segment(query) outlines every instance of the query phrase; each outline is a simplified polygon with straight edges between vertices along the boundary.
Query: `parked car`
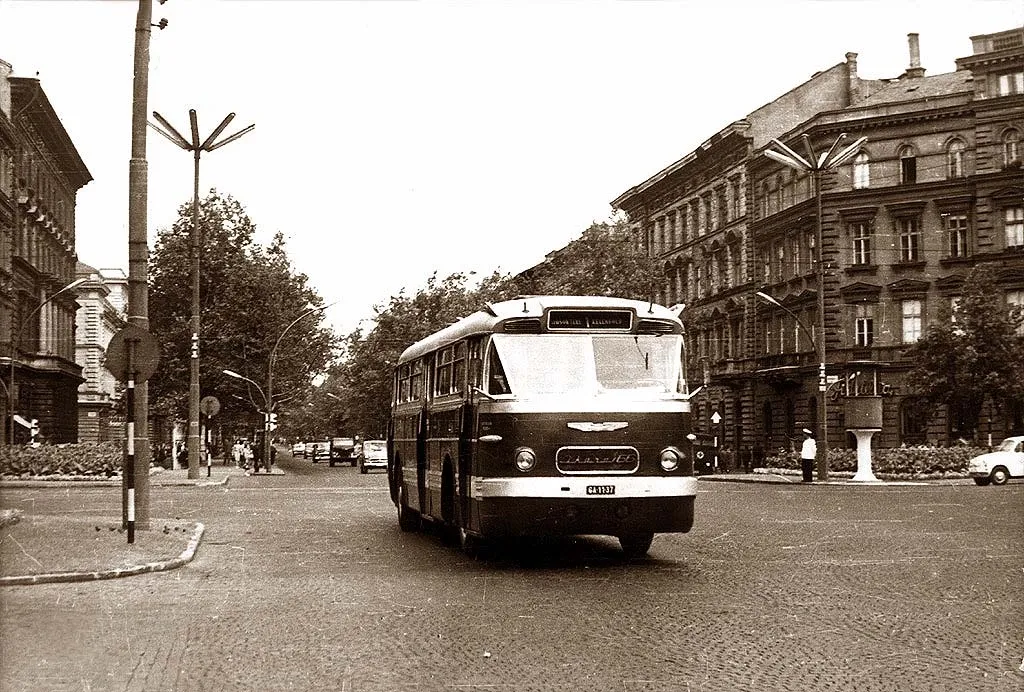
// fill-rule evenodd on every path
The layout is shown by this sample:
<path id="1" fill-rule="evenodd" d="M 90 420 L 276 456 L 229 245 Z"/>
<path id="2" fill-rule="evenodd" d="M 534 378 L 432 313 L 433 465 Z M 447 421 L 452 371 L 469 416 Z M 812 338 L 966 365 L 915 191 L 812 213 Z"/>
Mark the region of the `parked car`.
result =
<path id="1" fill-rule="evenodd" d="M 318 441 L 306 444 L 306 455 L 311 458 L 313 463 L 316 463 L 320 460 L 330 460 L 331 458 L 329 441 Z"/>
<path id="2" fill-rule="evenodd" d="M 297 442 L 292 445 L 291 452 L 293 456 L 305 456 L 305 448 L 306 446 L 304 442 Z"/>
<path id="3" fill-rule="evenodd" d="M 1024 477 L 1024 436 L 1007 437 L 994 451 L 974 457 L 968 463 L 968 472 L 974 479 L 975 483 L 981 486 L 992 484 L 997 485 L 1003 485 L 1012 477 Z"/>
<path id="4" fill-rule="evenodd" d="M 330 466 L 334 466 L 336 462 L 343 463 L 348 463 L 352 466 L 355 466 L 357 462 L 356 443 L 354 438 L 339 437 L 331 439 L 329 456 L 330 462 Z"/>
<path id="5" fill-rule="evenodd" d="M 377 468 L 386 469 L 388 460 L 387 456 L 386 441 L 382 440 L 365 440 L 362 445 L 362 453 L 359 458 L 359 467 L 360 473 L 366 474 L 370 468 Z"/>

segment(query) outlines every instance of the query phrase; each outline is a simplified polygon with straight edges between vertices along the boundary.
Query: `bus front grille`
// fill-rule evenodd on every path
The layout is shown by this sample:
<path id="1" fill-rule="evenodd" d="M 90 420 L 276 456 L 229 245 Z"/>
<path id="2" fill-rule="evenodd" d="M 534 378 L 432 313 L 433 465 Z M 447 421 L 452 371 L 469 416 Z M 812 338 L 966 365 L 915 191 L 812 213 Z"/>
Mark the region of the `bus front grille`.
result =
<path id="1" fill-rule="evenodd" d="M 568 475 L 605 474 L 627 474 L 635 472 L 639 468 L 640 458 L 636 448 L 628 446 L 573 446 L 559 448 L 556 453 L 556 467 L 559 472 Z"/>

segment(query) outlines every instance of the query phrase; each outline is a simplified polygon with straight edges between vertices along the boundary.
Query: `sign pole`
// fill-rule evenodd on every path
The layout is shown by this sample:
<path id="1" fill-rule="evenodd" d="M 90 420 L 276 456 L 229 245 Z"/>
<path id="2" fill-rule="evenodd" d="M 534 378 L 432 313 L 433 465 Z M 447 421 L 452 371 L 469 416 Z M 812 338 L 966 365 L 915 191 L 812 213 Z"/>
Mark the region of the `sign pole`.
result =
<path id="1" fill-rule="evenodd" d="M 135 535 L 135 480 L 134 476 L 135 456 L 135 377 L 134 354 L 137 340 L 132 338 L 125 338 L 126 352 L 126 371 L 125 376 L 127 385 L 126 402 L 128 417 L 126 425 L 126 457 L 122 473 L 122 477 L 125 488 L 126 505 L 123 511 L 126 517 L 127 539 L 128 544 L 133 544 Z"/>

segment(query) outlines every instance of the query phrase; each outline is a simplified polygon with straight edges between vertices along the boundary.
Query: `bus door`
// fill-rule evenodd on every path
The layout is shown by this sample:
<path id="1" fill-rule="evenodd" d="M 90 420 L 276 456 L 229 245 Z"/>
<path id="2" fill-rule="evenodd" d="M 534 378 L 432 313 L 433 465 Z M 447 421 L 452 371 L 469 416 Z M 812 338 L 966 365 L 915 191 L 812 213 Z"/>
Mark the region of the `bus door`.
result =
<path id="1" fill-rule="evenodd" d="M 457 519 L 463 527 L 470 527 L 470 508 L 473 446 L 476 435 L 476 408 L 469 399 L 460 409 L 460 424 L 458 450 L 457 486 L 456 490 Z"/>
<path id="2" fill-rule="evenodd" d="M 420 409 L 417 428 L 416 443 L 417 495 L 418 511 L 425 513 L 427 505 L 427 454 L 428 418 L 426 407 Z"/>

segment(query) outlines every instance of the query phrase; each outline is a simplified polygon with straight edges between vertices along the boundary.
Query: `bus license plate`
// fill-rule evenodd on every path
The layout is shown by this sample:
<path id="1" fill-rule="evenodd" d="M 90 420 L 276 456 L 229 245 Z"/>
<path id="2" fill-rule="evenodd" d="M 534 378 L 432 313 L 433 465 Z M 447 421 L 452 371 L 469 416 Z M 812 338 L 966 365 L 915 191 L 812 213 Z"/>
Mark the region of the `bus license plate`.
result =
<path id="1" fill-rule="evenodd" d="M 586 495 L 615 495 L 615 485 L 588 485 L 586 488 Z"/>

